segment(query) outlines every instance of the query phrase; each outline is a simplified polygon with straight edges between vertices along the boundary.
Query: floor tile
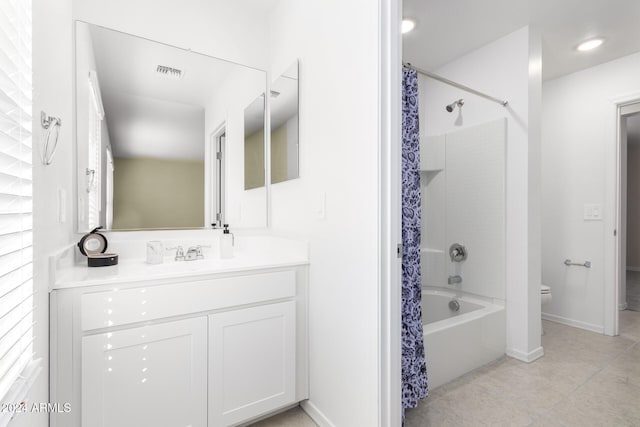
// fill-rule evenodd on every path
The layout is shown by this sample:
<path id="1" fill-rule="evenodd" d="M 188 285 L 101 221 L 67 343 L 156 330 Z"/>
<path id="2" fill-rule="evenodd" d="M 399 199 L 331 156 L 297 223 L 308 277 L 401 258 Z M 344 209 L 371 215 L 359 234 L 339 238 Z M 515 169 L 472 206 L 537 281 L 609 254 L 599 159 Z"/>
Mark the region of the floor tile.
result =
<path id="1" fill-rule="evenodd" d="M 605 373 L 600 373 L 551 411 L 551 417 L 569 426 L 640 426 L 640 388 L 631 384 L 623 378 L 612 376 Z"/>
<path id="2" fill-rule="evenodd" d="M 527 427 L 573 427 L 563 423 L 550 415 L 542 415 Z"/>
<path id="3" fill-rule="evenodd" d="M 636 387 L 640 387 L 640 342 L 625 352 L 616 359 L 607 367 L 603 371 L 605 374 L 624 379 Z"/>
<path id="4" fill-rule="evenodd" d="M 640 311 L 640 272 L 628 271 L 627 272 L 626 294 L 627 310 Z"/>
<path id="5" fill-rule="evenodd" d="M 640 341 L 640 313 L 635 311 L 628 310 L 620 311 L 619 324 L 619 330 L 620 336 L 638 341 Z"/>
<path id="6" fill-rule="evenodd" d="M 484 425 L 545 427 L 640 426 L 640 368 L 640 312 L 626 311 L 620 313 L 620 337 L 611 337 L 547 321 L 542 322 L 546 335 L 542 338 L 545 356 L 529 364 L 505 357 L 431 391 L 430 397 L 421 402 L 419 407 L 408 412 L 406 427 L 420 427 L 452 425 L 459 426 L 480 426 Z"/>
<path id="7" fill-rule="evenodd" d="M 256 423 L 250 425 L 252 427 L 317 427 L 316 425 L 306 414 L 300 407 L 297 407 Z"/>
<path id="8" fill-rule="evenodd" d="M 441 397 L 433 402 L 430 408 L 435 408 L 440 414 L 446 414 L 455 425 L 464 426 L 476 426 L 480 425 L 493 426 L 507 425 L 514 426 L 528 426 L 533 420 L 528 412 L 521 407 L 513 404 L 512 400 L 504 397 L 500 398 L 491 392 L 491 386 L 483 381 L 474 380 L 464 386 L 451 390 Z"/>
<path id="9" fill-rule="evenodd" d="M 620 313 L 620 337 L 610 337 L 546 321 L 542 322 L 546 334 L 542 337 L 545 356 L 529 364 L 505 357 L 473 371 L 449 383 L 430 391 L 430 396 L 417 407 L 406 411 L 405 426 L 410 427 L 520 426 L 543 427 L 640 426 L 640 332 L 640 312 L 624 311 Z M 316 427 L 313 421 L 299 407 L 251 425 L 255 427 Z"/>

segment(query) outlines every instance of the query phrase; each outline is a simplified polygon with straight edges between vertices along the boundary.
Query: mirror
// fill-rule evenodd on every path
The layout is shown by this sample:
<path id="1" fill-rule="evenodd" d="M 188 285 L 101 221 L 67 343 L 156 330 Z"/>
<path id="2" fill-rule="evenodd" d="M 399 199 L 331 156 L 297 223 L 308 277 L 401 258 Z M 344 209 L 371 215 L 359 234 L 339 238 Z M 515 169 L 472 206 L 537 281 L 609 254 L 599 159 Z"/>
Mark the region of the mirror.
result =
<path id="1" fill-rule="evenodd" d="M 244 186 L 245 190 L 260 188 L 265 186 L 265 173 L 264 169 L 265 161 L 264 128 L 264 116 L 265 102 L 264 93 L 257 98 L 244 110 Z"/>
<path id="2" fill-rule="evenodd" d="M 273 82 L 271 89 L 270 148 L 271 183 L 273 184 L 297 178 L 299 177 L 299 96 L 298 61 L 295 61 L 288 69 Z"/>
<path id="3" fill-rule="evenodd" d="M 265 227 L 267 223 L 267 197 L 265 185 L 265 110 L 266 72 L 256 69 L 83 22 L 76 22 L 76 129 L 78 208 L 78 231 L 84 232 L 100 225 L 113 230 L 138 229 L 195 228 L 228 223 L 233 227 Z M 255 155 L 250 162 L 244 161 L 246 126 L 251 128 Z M 248 173 L 257 184 L 262 180 L 263 185 L 245 188 L 245 177 Z"/>

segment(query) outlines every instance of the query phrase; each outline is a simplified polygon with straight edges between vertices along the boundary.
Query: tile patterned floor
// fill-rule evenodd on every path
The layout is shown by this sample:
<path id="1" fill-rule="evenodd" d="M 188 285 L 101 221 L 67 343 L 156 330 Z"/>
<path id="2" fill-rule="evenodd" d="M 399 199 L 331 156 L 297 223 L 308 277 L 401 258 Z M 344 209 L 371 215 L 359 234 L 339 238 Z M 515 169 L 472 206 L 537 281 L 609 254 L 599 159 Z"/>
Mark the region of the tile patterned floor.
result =
<path id="1" fill-rule="evenodd" d="M 627 310 L 640 311 L 640 272 L 632 271 L 627 271 L 627 284 L 626 292 Z"/>
<path id="2" fill-rule="evenodd" d="M 543 427 L 640 426 L 640 312 L 628 311 L 620 312 L 620 337 L 610 337 L 546 321 L 544 327 L 546 335 L 542 337 L 546 356 L 528 365 L 506 357 L 463 376 L 452 382 L 432 391 L 430 396 L 417 408 L 406 411 L 406 427 L 522 426 Z M 312 427 L 316 426 L 299 407 L 252 425 L 252 427 Z"/>
<path id="3" fill-rule="evenodd" d="M 316 425 L 306 414 L 300 407 L 297 407 L 287 411 L 265 420 L 252 424 L 251 427 L 316 427 Z"/>
<path id="4" fill-rule="evenodd" d="M 449 426 L 525 426 L 562 427 L 611 426 L 640 426 L 640 330 L 640 313 L 631 311 L 620 312 L 620 337 L 610 337 L 545 321 L 544 326 L 546 334 L 543 338 L 544 357 L 528 365 L 506 357 L 466 375 L 437 389 L 417 408 L 407 411 L 406 427 Z"/>

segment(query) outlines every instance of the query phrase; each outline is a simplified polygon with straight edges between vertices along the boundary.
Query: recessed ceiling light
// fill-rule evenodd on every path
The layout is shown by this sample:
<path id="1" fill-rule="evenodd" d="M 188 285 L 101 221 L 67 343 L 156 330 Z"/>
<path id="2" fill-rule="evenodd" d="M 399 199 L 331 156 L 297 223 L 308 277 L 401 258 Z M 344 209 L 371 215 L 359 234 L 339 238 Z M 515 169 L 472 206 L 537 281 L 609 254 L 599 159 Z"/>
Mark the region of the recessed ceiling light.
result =
<path id="1" fill-rule="evenodd" d="M 596 39 L 591 39 L 584 42 L 579 45 L 578 44 L 577 50 L 583 52 L 591 50 L 596 48 L 603 44 L 604 40 L 605 39 L 599 38 L 594 38 Z"/>
<path id="2" fill-rule="evenodd" d="M 411 31 L 415 28 L 416 24 L 414 20 L 408 19 L 403 19 L 402 22 L 401 29 L 403 34 L 405 34 Z"/>

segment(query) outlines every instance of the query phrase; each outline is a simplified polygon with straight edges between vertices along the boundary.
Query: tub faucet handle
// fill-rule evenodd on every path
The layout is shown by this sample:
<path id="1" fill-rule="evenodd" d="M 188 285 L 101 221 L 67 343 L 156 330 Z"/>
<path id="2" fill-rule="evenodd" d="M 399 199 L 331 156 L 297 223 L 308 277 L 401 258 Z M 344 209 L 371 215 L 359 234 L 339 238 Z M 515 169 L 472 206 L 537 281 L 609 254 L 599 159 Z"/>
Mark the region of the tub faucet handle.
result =
<path id="1" fill-rule="evenodd" d="M 450 246 L 449 250 L 449 254 L 452 262 L 461 262 L 467 259 L 468 252 L 465 246 L 458 243 L 455 243 Z"/>

